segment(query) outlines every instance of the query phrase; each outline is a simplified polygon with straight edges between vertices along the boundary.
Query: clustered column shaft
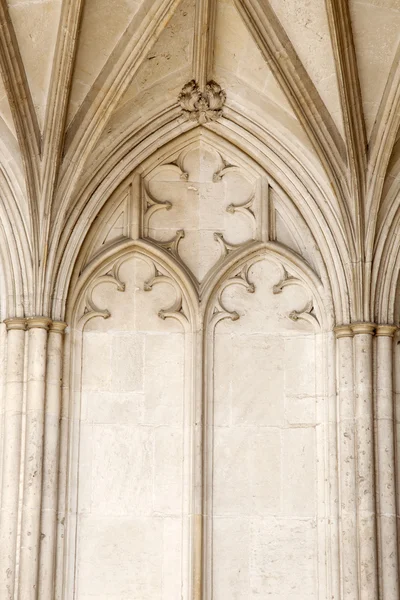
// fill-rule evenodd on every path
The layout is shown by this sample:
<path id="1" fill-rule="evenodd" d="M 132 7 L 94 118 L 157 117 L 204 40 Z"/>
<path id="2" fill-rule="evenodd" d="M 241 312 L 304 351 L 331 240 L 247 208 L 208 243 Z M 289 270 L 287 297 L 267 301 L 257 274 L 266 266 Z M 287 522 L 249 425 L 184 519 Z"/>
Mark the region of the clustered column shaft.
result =
<path id="1" fill-rule="evenodd" d="M 395 514 L 394 437 L 392 376 L 393 356 L 392 337 L 396 328 L 391 326 L 377 326 L 368 322 L 336 327 L 338 365 L 339 453 L 341 544 L 341 562 L 343 598 L 366 600 L 387 600 L 399 597 L 397 537 Z"/>
<path id="2" fill-rule="evenodd" d="M 393 374 L 394 370 L 393 351 L 393 336 L 397 328 L 383 325 L 376 328 L 376 402 L 375 421 L 377 444 L 377 495 L 378 531 L 380 566 L 380 597 L 386 600 L 399 597 L 398 564 L 398 546 L 396 516 L 396 491 L 395 470 L 394 405 Z"/>
<path id="3" fill-rule="evenodd" d="M 14 593 L 16 574 L 16 563 L 19 505 L 20 472 L 23 412 L 24 364 L 25 340 L 25 333 L 26 323 L 24 319 L 11 319 L 6 322 L 8 332 L 7 339 L 7 359 L 3 449 L 3 481 L 1 498 L 0 529 L 1 534 L 0 553 L 0 597 L 9 600 L 14 600 Z"/>
<path id="4" fill-rule="evenodd" d="M 57 502 L 58 458 L 62 344 L 62 333 L 66 327 L 64 323 L 54 322 L 44 317 L 34 317 L 26 319 L 10 319 L 6 321 L 7 331 L 6 411 L 4 445 L 4 482 L 1 508 L 2 548 L 0 558 L 0 597 L 12 600 L 33 600 L 39 598 L 51 598 L 54 574 L 54 549 Z"/>

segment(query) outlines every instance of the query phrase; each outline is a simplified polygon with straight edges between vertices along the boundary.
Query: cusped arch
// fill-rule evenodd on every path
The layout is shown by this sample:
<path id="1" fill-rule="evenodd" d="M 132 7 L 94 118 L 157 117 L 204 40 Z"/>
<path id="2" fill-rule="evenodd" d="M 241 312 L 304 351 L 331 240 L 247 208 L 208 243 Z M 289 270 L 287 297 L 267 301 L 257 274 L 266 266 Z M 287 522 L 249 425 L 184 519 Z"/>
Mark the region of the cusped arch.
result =
<path id="1" fill-rule="evenodd" d="M 60 236 L 59 244 L 54 237 L 49 254 L 48 289 L 55 289 L 51 310 L 54 318 L 64 318 L 65 302 L 75 262 L 91 225 L 112 193 L 130 173 L 149 162 L 156 153 L 163 152 L 167 155 L 170 147 L 176 148 L 184 147 L 201 134 L 216 149 L 228 147 L 239 155 L 244 156 L 256 171 L 266 173 L 281 188 L 293 204 L 292 213 L 294 219 L 297 213 L 308 226 L 321 256 L 321 276 L 331 289 L 336 322 L 345 322 L 349 319 L 350 274 L 344 265 L 350 263 L 345 241 L 345 235 L 338 212 L 333 210 L 332 199 L 328 200 L 320 181 L 293 157 L 278 151 L 280 145 L 276 140 L 272 148 L 258 137 L 229 121 L 223 119 L 220 123 L 201 129 L 185 124 L 185 126 L 170 123 L 158 131 L 158 138 L 145 138 L 127 153 L 125 157 L 101 181 L 93 182 L 95 188 L 83 190 L 81 198 L 71 212 Z"/>
<path id="2" fill-rule="evenodd" d="M 185 270 L 167 253 L 157 247 L 143 240 L 123 242 L 116 247 L 108 248 L 97 256 L 84 270 L 80 271 L 78 262 L 72 279 L 71 292 L 68 298 L 66 316 L 67 322 L 76 324 L 85 314 L 77 314 L 80 303 L 90 286 L 96 283 L 96 279 L 101 283 L 105 283 L 104 275 L 109 277 L 109 283 L 117 287 L 120 291 L 124 291 L 124 282 L 119 280 L 117 272 L 110 275 L 110 271 L 116 263 L 119 267 L 132 256 L 136 255 L 159 265 L 178 285 L 189 311 L 188 318 L 189 322 L 195 325 L 197 321 L 197 294 L 192 281 Z M 99 317 L 107 318 L 107 307 L 101 307 L 99 311 L 94 311 L 93 317 Z"/>

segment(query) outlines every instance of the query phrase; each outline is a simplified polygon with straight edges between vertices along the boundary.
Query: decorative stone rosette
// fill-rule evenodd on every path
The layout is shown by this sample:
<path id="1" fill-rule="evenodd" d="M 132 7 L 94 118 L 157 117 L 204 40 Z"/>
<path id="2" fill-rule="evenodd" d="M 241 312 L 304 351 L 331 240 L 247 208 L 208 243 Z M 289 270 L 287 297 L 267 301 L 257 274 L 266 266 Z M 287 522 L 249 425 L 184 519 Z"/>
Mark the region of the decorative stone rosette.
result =
<path id="1" fill-rule="evenodd" d="M 194 78 L 186 84 L 179 95 L 178 99 L 181 106 L 183 115 L 190 120 L 196 120 L 201 124 L 217 120 L 222 116 L 222 109 L 226 100 L 226 93 L 219 84 L 212 80 L 207 83 L 203 93 Z"/>

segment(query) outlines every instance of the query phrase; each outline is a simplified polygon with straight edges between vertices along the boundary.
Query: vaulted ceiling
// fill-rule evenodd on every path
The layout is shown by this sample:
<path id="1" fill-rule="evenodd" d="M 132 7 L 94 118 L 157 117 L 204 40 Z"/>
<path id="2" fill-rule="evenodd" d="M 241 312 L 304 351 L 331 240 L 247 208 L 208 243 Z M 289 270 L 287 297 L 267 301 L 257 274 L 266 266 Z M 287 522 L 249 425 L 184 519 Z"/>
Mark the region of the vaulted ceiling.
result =
<path id="1" fill-rule="evenodd" d="M 57 267 L 57 255 L 66 247 L 69 230 L 76 226 L 84 206 L 116 165 L 141 140 L 158 132 L 168 122 L 181 119 L 177 98 L 183 85 L 194 77 L 201 86 L 213 78 L 227 91 L 226 118 L 239 122 L 243 115 L 265 133 L 266 144 L 278 143 L 319 182 L 322 190 L 320 203 L 330 202 L 349 250 L 349 261 L 357 265 L 373 262 L 376 252 L 383 254 L 389 229 L 396 225 L 399 214 L 400 160 L 400 0 L 0 0 L 0 66 L 2 78 L 0 85 L 0 223 L 8 246 L 2 260 L 15 253 L 27 273 L 21 294 L 30 295 L 31 312 L 43 312 L 43 293 Z M 371 276 L 361 268 L 357 277 L 361 287 Z"/>

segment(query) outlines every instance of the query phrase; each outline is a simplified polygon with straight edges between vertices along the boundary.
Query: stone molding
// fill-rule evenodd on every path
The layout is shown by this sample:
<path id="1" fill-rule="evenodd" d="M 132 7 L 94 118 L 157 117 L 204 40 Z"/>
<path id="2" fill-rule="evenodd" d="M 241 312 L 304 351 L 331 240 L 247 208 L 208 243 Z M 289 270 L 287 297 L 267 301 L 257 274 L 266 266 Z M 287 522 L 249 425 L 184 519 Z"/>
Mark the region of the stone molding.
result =
<path id="1" fill-rule="evenodd" d="M 24 318 L 11 318 L 3 320 L 6 326 L 7 330 L 7 331 L 12 330 L 26 330 L 26 319 Z"/>
<path id="2" fill-rule="evenodd" d="M 60 321 L 52 321 L 49 317 L 36 316 L 32 317 L 23 318 L 17 317 L 5 319 L 4 322 L 6 326 L 7 331 L 12 330 L 29 330 L 38 328 L 39 329 L 47 329 L 45 330 L 63 334 L 67 326 L 67 323 Z"/>
<path id="3" fill-rule="evenodd" d="M 354 334 L 350 325 L 342 325 L 334 327 L 334 331 L 337 339 L 338 338 L 349 337 L 353 337 Z"/>
<path id="4" fill-rule="evenodd" d="M 394 337 L 395 334 L 398 329 L 398 327 L 394 325 L 376 325 L 376 329 L 375 334 L 377 336 L 381 336 Z"/>
<path id="5" fill-rule="evenodd" d="M 361 322 L 357 323 L 351 324 L 351 328 L 355 336 L 356 335 L 373 335 L 375 331 L 376 327 L 375 323 Z"/>
<path id="6" fill-rule="evenodd" d="M 344 337 L 352 337 L 355 335 L 363 335 L 361 334 L 380 336 L 386 336 L 393 337 L 398 328 L 397 326 L 388 324 L 388 325 L 377 324 L 371 323 L 353 323 L 352 324 L 335 326 L 334 329 L 335 335 L 337 339 Z"/>

